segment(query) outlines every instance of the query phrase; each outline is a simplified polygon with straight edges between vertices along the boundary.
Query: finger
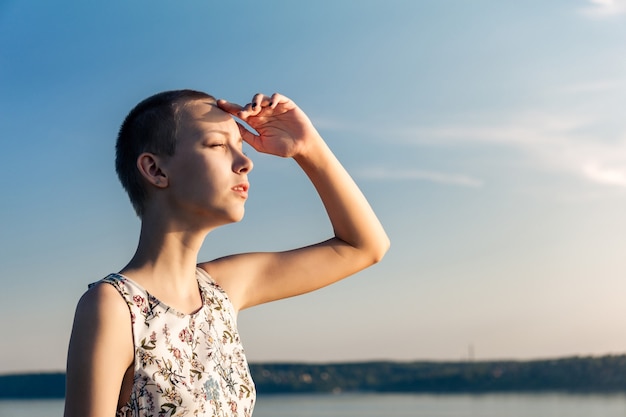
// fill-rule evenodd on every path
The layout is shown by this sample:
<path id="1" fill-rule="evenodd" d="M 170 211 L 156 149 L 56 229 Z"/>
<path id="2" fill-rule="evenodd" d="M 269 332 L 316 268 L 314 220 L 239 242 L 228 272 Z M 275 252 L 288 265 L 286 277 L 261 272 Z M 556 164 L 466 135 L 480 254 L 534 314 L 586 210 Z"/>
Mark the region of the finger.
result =
<path id="1" fill-rule="evenodd" d="M 261 93 L 257 93 L 252 98 L 251 102 L 242 107 L 237 116 L 245 119 L 251 116 L 255 116 L 259 114 L 263 108 L 267 106 L 269 102 L 269 98 Z"/>
<path id="2" fill-rule="evenodd" d="M 278 105 L 282 105 L 285 110 L 292 109 L 295 105 L 289 98 L 279 93 L 273 93 L 270 99 L 269 106 L 272 109 L 276 109 Z"/>
<path id="3" fill-rule="evenodd" d="M 284 102 L 285 97 L 278 93 L 273 93 L 270 99 L 269 103 L 269 107 L 273 109 L 277 108 L 276 107 L 279 103 Z"/>
<path id="4" fill-rule="evenodd" d="M 268 106 L 270 102 L 270 98 L 262 93 L 258 93 L 253 96 L 251 103 L 250 102 L 252 111 L 260 111 L 263 107 L 267 107 Z"/>
<path id="5" fill-rule="evenodd" d="M 267 106 L 268 106 L 271 100 L 271 97 L 266 95 L 262 93 L 256 93 L 253 98 L 253 102 L 255 102 L 260 105 Z"/>
<path id="6" fill-rule="evenodd" d="M 259 137 L 253 133 L 251 132 L 244 126 L 241 123 L 237 122 L 237 125 L 239 129 L 242 139 L 256 150 L 258 150 L 257 147 L 259 139 Z"/>
<path id="7" fill-rule="evenodd" d="M 268 96 L 262 93 L 258 93 L 253 96 L 252 101 L 243 107 L 239 112 L 237 116 L 245 120 L 249 117 L 253 116 L 257 116 L 264 110 L 274 110 L 280 104 L 286 104 L 290 102 L 290 99 L 283 95 L 278 93 L 271 94 L 273 96 Z"/>
<path id="8" fill-rule="evenodd" d="M 239 117 L 245 120 L 252 116 L 256 116 L 262 110 L 261 106 L 254 103 L 247 103 L 237 115 Z"/>
<path id="9" fill-rule="evenodd" d="M 224 106 L 223 110 L 227 111 L 231 114 L 243 120 L 247 120 L 249 117 L 257 115 L 261 111 L 261 106 L 256 106 L 256 108 L 253 108 L 253 103 L 249 103 L 242 107 L 242 106 L 231 103 L 224 103 L 223 106 Z"/>
<path id="10" fill-rule="evenodd" d="M 235 103 L 228 102 L 228 101 L 223 99 L 219 99 L 218 101 L 217 99 L 217 106 L 224 111 L 225 111 L 233 115 L 237 115 L 239 113 L 243 110 L 243 107 Z"/>
<path id="11" fill-rule="evenodd" d="M 261 93 L 258 93 L 254 95 L 251 101 L 251 103 L 252 107 L 256 109 L 257 106 L 261 106 L 264 98 L 265 98 L 265 95 Z"/>

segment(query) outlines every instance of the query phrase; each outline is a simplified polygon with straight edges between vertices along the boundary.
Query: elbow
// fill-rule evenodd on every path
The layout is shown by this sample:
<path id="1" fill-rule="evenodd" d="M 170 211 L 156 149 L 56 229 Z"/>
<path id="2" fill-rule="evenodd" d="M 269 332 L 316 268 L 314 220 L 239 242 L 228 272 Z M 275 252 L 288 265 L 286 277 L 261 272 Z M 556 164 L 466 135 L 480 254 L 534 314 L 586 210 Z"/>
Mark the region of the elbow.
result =
<path id="1" fill-rule="evenodd" d="M 389 249 L 390 247 L 390 241 L 387 235 L 384 235 L 384 237 L 377 240 L 376 244 L 371 249 L 370 255 L 370 259 L 371 265 L 375 264 L 381 261 Z"/>

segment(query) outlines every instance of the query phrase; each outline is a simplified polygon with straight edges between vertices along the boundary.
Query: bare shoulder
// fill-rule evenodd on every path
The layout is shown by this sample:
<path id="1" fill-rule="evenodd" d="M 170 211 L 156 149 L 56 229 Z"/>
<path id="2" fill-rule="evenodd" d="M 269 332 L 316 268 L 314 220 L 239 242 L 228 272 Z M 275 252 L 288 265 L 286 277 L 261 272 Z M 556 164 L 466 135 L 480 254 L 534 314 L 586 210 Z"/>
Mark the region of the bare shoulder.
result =
<path id="1" fill-rule="evenodd" d="M 115 340 L 126 340 L 128 336 L 132 334 L 130 312 L 125 301 L 114 286 L 101 282 L 88 289 L 79 300 L 75 314 L 70 349 L 76 344 L 80 349 L 90 347 L 89 352 L 93 354 L 97 343 L 115 343 Z M 132 353 L 132 338 L 127 339 Z M 81 357 L 87 352 L 80 352 Z"/>
<path id="2" fill-rule="evenodd" d="M 99 282 L 92 286 L 83 294 L 78 303 L 76 312 L 77 318 L 80 316 L 93 319 L 101 316 L 104 319 L 128 318 L 129 314 L 128 306 L 123 298 L 114 286 L 103 282 Z"/>
<path id="3" fill-rule="evenodd" d="M 85 292 L 79 301 L 75 315 L 68 353 L 66 385 L 65 417 L 86 416 L 115 415 L 123 377 L 133 360 L 133 352 L 132 329 L 130 313 L 125 301 L 113 286 L 105 283 L 98 283 Z"/>
<path id="4" fill-rule="evenodd" d="M 228 288 L 229 276 L 233 275 L 232 269 L 236 267 L 236 262 L 233 264 L 231 257 L 225 257 L 198 264 L 198 267 L 205 271 L 219 286 L 225 289 Z"/>
<path id="5" fill-rule="evenodd" d="M 245 253 L 227 256 L 210 261 L 198 264 L 199 267 L 209 274 L 214 281 L 227 293 L 234 307 L 238 312 L 246 303 L 246 298 L 252 278 L 258 270 L 258 263 L 263 256 L 258 253 Z"/>

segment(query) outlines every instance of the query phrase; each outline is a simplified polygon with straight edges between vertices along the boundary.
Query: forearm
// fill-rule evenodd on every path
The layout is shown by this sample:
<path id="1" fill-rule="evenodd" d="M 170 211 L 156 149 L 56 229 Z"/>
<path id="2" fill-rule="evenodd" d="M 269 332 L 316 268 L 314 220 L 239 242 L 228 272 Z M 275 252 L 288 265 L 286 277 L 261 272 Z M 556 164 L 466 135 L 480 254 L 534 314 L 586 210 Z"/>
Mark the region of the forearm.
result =
<path id="1" fill-rule="evenodd" d="M 326 209 L 336 237 L 358 251 L 368 262 L 375 263 L 381 259 L 389 247 L 389 240 L 381 224 L 370 205 L 356 184 L 323 140 L 319 137 L 310 141 L 306 149 L 294 158 L 309 178 L 316 189 Z"/>
<path id="2" fill-rule="evenodd" d="M 322 139 L 305 114 L 290 99 L 275 93 L 271 98 L 263 95 L 255 95 L 252 102 L 243 107 L 224 101 L 218 101 L 219 107 L 242 119 L 258 132 L 258 136 L 240 127 L 241 137 L 257 151 L 282 157 L 293 157 L 314 185 L 328 214 L 335 236 L 323 242 L 283 252 L 263 252 L 235 255 L 218 260 L 204 266 L 213 276 L 220 277 L 224 285 L 232 289 L 231 296 L 239 309 L 316 290 L 353 274 L 379 261 L 389 248 L 389 239 L 369 204 L 355 183 Z"/>

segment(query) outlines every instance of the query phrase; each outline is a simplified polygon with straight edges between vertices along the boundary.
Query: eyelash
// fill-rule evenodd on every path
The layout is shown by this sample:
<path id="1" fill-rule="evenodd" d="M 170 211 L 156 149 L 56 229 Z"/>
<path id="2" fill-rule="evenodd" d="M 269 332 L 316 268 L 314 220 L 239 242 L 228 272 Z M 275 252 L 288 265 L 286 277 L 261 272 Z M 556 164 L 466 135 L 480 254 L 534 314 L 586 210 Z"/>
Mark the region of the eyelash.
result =
<path id="1" fill-rule="evenodd" d="M 222 147 L 226 147 L 226 144 L 222 143 L 217 143 L 219 144 L 212 144 L 208 146 L 211 148 Z M 241 152 L 246 156 L 248 156 L 247 152 L 243 151 Z"/>

